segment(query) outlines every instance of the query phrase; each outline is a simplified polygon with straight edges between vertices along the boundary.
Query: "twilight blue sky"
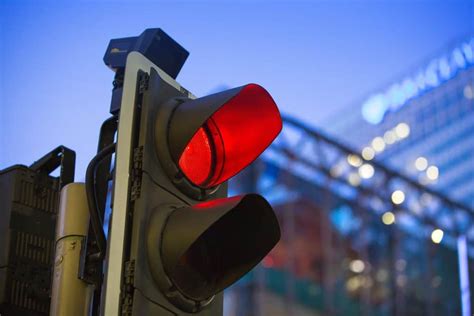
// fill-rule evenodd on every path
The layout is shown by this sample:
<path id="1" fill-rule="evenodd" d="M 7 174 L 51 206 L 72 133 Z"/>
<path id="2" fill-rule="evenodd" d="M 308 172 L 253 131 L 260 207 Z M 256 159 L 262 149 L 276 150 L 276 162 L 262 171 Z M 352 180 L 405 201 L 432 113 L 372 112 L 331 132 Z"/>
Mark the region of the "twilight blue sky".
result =
<path id="1" fill-rule="evenodd" d="M 274 97 L 281 110 L 314 125 L 323 126 L 332 123 L 327 120 L 342 110 L 359 111 L 353 104 L 413 67 L 451 41 L 474 31 L 474 0 L 454 1 L 181 1 L 99 1 L 53 2 L 0 0 L 0 169 L 15 163 L 29 164 L 59 144 L 64 144 L 78 153 L 77 179 L 83 179 L 86 165 L 94 154 L 100 124 L 108 115 L 113 74 L 101 61 L 109 39 L 137 35 L 146 28 L 161 27 L 191 53 L 177 80 L 198 96 L 206 94 L 220 86 L 236 86 L 251 82 L 262 84 Z"/>

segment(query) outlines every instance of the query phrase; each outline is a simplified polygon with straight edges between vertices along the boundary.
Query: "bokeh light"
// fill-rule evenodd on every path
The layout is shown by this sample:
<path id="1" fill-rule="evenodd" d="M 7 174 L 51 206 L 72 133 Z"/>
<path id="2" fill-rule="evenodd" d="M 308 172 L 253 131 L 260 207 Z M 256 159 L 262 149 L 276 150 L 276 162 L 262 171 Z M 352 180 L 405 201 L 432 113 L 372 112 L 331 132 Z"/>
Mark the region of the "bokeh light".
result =
<path id="1" fill-rule="evenodd" d="M 424 171 L 427 168 L 428 164 L 428 160 L 424 157 L 418 157 L 415 161 L 415 168 L 420 171 Z"/>
<path id="2" fill-rule="evenodd" d="M 391 224 L 395 223 L 395 216 L 393 212 L 387 211 L 382 216 L 382 222 L 386 225 L 393 225 Z"/>
<path id="3" fill-rule="evenodd" d="M 437 244 L 441 243 L 441 242 L 443 238 L 444 234 L 443 230 L 439 229 L 436 229 L 432 231 L 431 236 L 432 241 Z"/>
<path id="4" fill-rule="evenodd" d="M 361 152 L 363 158 L 368 161 L 372 160 L 375 156 L 375 151 L 370 147 L 365 147 L 364 149 L 363 147 L 362 154 Z"/>
<path id="5" fill-rule="evenodd" d="M 403 203 L 405 199 L 405 195 L 403 191 L 399 190 L 396 190 L 392 193 L 391 198 L 393 203 L 398 205 Z"/>
<path id="6" fill-rule="evenodd" d="M 372 148 L 377 152 L 381 152 L 385 149 L 386 145 L 383 138 L 381 137 L 375 137 L 372 141 Z"/>
<path id="7" fill-rule="evenodd" d="M 410 128 L 408 124 L 404 123 L 399 123 L 395 128 L 395 132 L 399 138 L 403 139 L 404 138 L 408 137 L 410 133 Z"/>
<path id="8" fill-rule="evenodd" d="M 350 262 L 350 266 L 349 266 L 351 271 L 355 273 L 359 273 L 363 272 L 365 268 L 365 264 L 362 260 L 358 259 L 357 259 Z"/>
<path id="9" fill-rule="evenodd" d="M 439 175 L 439 169 L 435 166 L 429 166 L 426 170 L 426 174 L 427 178 L 431 180 L 435 180 L 438 179 Z"/>
<path id="10" fill-rule="evenodd" d="M 374 174 L 374 169 L 372 165 L 365 163 L 365 164 L 358 168 L 360 177 L 364 179 L 368 179 L 372 177 Z"/>

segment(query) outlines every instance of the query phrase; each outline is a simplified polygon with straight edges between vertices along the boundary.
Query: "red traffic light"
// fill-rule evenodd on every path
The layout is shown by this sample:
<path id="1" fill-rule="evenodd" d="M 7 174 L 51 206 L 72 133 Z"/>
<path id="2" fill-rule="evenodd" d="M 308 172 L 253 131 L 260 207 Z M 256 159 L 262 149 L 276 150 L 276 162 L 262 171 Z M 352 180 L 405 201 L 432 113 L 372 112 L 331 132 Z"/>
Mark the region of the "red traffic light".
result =
<path id="1" fill-rule="evenodd" d="M 135 271 L 141 271 L 133 281 L 147 300 L 147 304 L 135 303 L 137 314 L 160 314 L 161 309 L 147 309 L 147 305 L 160 306 L 177 315 L 183 312 L 213 315 L 222 311 L 222 290 L 229 286 L 255 266 L 270 251 L 280 238 L 280 231 L 277 219 L 269 203 L 262 197 L 256 194 L 227 198 L 227 186 L 221 184 L 239 172 L 260 155 L 280 132 L 282 124 L 280 115 L 275 103 L 267 91 L 258 85 L 252 84 L 196 99 L 190 99 L 187 91 L 168 84 L 152 68 L 146 90 L 141 99 L 140 133 L 137 142 L 144 146 L 134 151 L 134 165 L 141 166 L 142 170 L 138 195 L 133 204 L 137 217 L 133 220 L 134 230 Z"/>
<path id="2" fill-rule="evenodd" d="M 242 87 L 226 91 L 210 96 L 185 102 L 177 109 L 206 105 L 214 111 L 200 127 L 194 133 L 192 137 L 187 143 L 180 154 L 178 162 L 179 167 L 188 180 L 199 187 L 208 188 L 215 186 L 229 179 L 247 166 L 259 156 L 271 143 L 282 129 L 282 122 L 277 106 L 268 92 L 262 87 L 256 84 L 249 84 Z"/>

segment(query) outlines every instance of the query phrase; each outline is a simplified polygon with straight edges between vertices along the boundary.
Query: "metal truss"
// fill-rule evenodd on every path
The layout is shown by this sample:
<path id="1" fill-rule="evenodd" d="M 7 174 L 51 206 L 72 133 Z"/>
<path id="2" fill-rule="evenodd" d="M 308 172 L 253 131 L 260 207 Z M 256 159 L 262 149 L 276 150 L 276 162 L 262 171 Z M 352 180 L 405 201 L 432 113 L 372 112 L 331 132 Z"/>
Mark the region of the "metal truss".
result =
<path id="1" fill-rule="evenodd" d="M 379 216 L 388 211 L 392 212 L 396 217 L 396 224 L 401 229 L 417 235 L 429 238 L 434 229 L 441 229 L 444 233 L 443 242 L 455 248 L 458 236 L 466 236 L 469 245 L 474 245 L 474 210 L 463 204 L 452 200 L 443 194 L 433 190 L 408 177 L 386 167 L 375 160 L 365 161 L 359 153 L 348 146 L 337 141 L 312 127 L 307 126 L 291 117 L 284 116 L 284 129 L 281 134 L 264 155 L 265 163 L 273 164 L 282 170 L 309 183 L 327 189 L 356 206 L 357 209 Z M 394 203 L 392 195 L 397 190 L 402 191 L 404 196 L 402 203 Z M 469 253 L 474 256 L 474 247 L 469 246 Z M 304 190 L 304 186 L 300 185 L 297 190 Z"/>

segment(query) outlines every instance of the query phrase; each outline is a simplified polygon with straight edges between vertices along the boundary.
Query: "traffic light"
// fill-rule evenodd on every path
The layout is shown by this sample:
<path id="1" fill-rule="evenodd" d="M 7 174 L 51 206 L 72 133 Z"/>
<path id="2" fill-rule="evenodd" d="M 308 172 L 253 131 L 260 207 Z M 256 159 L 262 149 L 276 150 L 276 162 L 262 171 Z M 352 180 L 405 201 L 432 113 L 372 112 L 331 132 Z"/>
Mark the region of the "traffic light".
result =
<path id="1" fill-rule="evenodd" d="M 112 222 L 108 245 L 107 273 L 104 288 L 103 308 L 105 314 L 140 315 L 223 315 L 223 291 L 258 264 L 276 244 L 280 237 L 279 224 L 271 206 L 262 196 L 255 194 L 227 197 L 227 181 L 251 163 L 271 144 L 283 126 L 277 106 L 268 92 L 258 84 L 250 84 L 197 99 L 165 72 L 140 53 L 133 52 L 128 55 L 119 120 Z M 113 273 L 121 269 L 122 279 L 118 283 Z M 117 284 L 121 284 L 120 295 L 116 295 Z M 119 297 L 118 309 L 114 305 Z M 121 219 L 122 209 L 126 211 Z M 124 240 L 121 245 L 117 239 Z"/>
<path id="2" fill-rule="evenodd" d="M 268 92 L 258 85 L 252 84 L 197 99 L 191 99 L 184 93 L 168 84 L 155 70 L 151 69 L 146 90 L 142 97 L 138 146 L 134 153 L 141 158 L 141 182 L 139 190 L 134 193 L 130 257 L 125 267 L 134 271 L 133 282 L 130 286 L 129 299 L 121 311 L 128 309 L 132 315 L 159 314 L 169 310 L 175 313 L 193 313 L 200 312 L 204 315 L 220 315 L 222 311 L 222 291 L 254 267 L 276 244 L 280 236 L 278 222 L 269 203 L 261 196 L 254 194 L 227 198 L 227 180 L 236 174 L 258 157 L 281 131 L 281 120 L 277 107 Z"/>

